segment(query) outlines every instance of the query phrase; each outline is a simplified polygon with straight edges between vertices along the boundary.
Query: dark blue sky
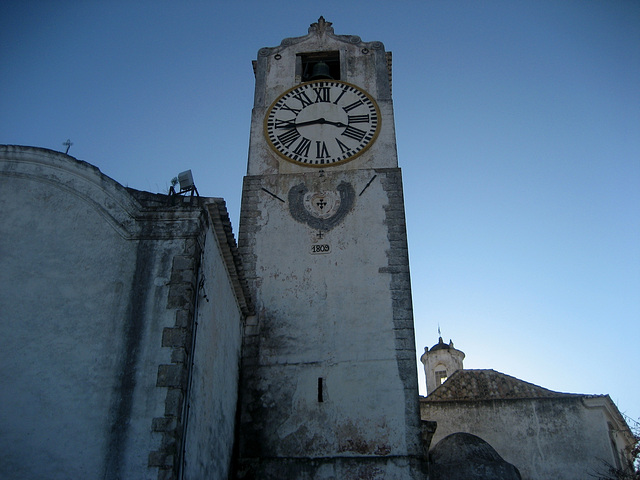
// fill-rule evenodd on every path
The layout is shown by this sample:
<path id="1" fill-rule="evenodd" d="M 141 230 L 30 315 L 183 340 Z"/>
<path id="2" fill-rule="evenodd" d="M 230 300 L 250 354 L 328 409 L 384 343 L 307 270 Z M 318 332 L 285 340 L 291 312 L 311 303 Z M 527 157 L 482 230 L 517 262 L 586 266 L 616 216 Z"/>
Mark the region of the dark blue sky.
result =
<path id="1" fill-rule="evenodd" d="M 367 41 L 380 40 L 393 54 L 393 90 L 399 157 L 404 176 L 418 353 L 437 342 L 437 328 L 467 354 L 466 368 L 491 368 L 554 390 L 582 393 L 609 393 L 622 411 L 639 419 L 640 300 L 640 1 L 420 1 L 410 2 L 278 1 L 181 2 L 157 1 L 30 1 L 4 1 L 0 10 L 0 143 L 31 145 L 64 151 L 63 141 L 72 139 L 71 155 L 95 165 L 123 185 L 154 192 L 165 192 L 176 173 L 191 168 L 201 195 L 226 198 L 236 232 L 242 177 L 245 173 L 254 82 L 251 63 L 260 47 L 277 45 L 284 37 L 305 35 L 310 24 L 323 14 L 339 34 L 355 34 Z"/>

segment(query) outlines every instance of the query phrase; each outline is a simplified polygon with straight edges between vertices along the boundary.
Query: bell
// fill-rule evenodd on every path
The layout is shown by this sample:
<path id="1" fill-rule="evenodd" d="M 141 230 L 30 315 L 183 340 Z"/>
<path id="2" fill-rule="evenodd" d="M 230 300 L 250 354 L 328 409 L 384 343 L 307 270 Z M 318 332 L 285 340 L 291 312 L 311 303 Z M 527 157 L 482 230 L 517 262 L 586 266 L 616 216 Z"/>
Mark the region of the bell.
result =
<path id="1" fill-rule="evenodd" d="M 325 79 L 334 79 L 330 74 L 330 70 L 328 65 L 324 62 L 320 61 L 313 66 L 312 73 L 310 80 Z"/>

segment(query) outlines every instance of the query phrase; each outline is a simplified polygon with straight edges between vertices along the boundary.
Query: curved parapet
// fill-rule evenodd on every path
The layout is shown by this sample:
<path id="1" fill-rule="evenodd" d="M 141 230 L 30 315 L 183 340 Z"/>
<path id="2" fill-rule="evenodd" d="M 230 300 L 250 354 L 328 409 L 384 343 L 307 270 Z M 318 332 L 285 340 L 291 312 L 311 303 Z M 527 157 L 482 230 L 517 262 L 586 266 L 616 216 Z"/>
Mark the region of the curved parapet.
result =
<path id="1" fill-rule="evenodd" d="M 175 216 L 176 207 L 172 207 L 163 195 L 144 194 L 124 187 L 103 173 L 95 166 L 62 153 L 42 148 L 10 145 L 1 145 L 0 150 L 0 179 L 22 181 L 23 188 L 34 194 L 43 192 L 49 188 L 72 195 L 79 199 L 97 213 L 124 239 L 131 240 L 145 238 L 184 238 L 193 235 L 198 227 L 200 212 L 193 208 L 180 208 L 181 215 Z M 176 222 L 180 222 L 180 228 L 176 229 Z M 189 225 L 185 229 L 185 222 Z"/>
<path id="2" fill-rule="evenodd" d="M 282 49 L 287 48 L 306 41 L 314 37 L 325 37 L 344 43 L 374 50 L 384 50 L 384 46 L 381 41 L 364 42 L 358 35 L 335 35 L 332 23 L 327 21 L 321 16 L 318 21 L 313 23 L 309 26 L 307 35 L 295 37 L 288 37 L 282 40 L 279 46 L 273 47 L 266 47 L 259 49 L 258 56 L 267 56 L 279 53 Z"/>
<path id="3" fill-rule="evenodd" d="M 0 147 L 0 177 L 26 180 L 62 190 L 79 198 L 97 212 L 124 238 L 130 239 L 138 236 L 141 230 L 135 221 L 142 207 L 121 185 L 105 175 L 96 167 L 86 162 L 80 161 L 63 153 L 41 148 L 7 145 Z"/>

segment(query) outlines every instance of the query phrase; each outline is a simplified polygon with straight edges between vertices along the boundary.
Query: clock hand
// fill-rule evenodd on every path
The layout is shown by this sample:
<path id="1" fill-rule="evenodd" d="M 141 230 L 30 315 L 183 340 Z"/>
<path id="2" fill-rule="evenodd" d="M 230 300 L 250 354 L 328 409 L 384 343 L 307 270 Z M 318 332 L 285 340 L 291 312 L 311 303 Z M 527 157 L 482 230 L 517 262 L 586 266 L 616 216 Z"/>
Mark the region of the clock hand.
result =
<path id="1" fill-rule="evenodd" d="M 318 118 L 318 119 L 297 123 L 288 123 L 284 125 L 281 125 L 275 128 L 294 128 L 311 125 L 318 124 L 327 124 L 332 125 L 338 127 L 346 127 L 347 125 L 341 122 L 335 122 L 327 120 L 323 118 Z"/>
<path id="2" fill-rule="evenodd" d="M 322 123 L 330 124 L 331 125 L 342 128 L 342 127 L 346 127 L 347 125 L 341 122 L 334 122 L 322 119 L 323 120 L 325 120 Z"/>
<path id="3" fill-rule="evenodd" d="M 314 120 L 313 120 L 297 123 L 295 125 L 296 128 L 302 126 L 312 125 L 316 124 L 320 124 L 324 123 L 324 119 L 322 118 Z"/>

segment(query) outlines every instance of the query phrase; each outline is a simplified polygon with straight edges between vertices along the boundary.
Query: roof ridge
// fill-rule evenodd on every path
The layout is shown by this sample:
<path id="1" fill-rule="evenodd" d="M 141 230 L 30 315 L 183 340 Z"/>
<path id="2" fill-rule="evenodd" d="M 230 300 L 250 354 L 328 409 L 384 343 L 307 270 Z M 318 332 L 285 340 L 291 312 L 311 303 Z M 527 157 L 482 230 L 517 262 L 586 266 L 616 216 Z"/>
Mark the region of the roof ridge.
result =
<path id="1" fill-rule="evenodd" d="M 557 392 L 492 369 L 462 369 L 455 372 L 442 384 L 427 396 L 423 401 L 468 401 L 522 399 L 549 398 L 571 398 L 582 397 L 586 395 L 561 392 Z"/>

